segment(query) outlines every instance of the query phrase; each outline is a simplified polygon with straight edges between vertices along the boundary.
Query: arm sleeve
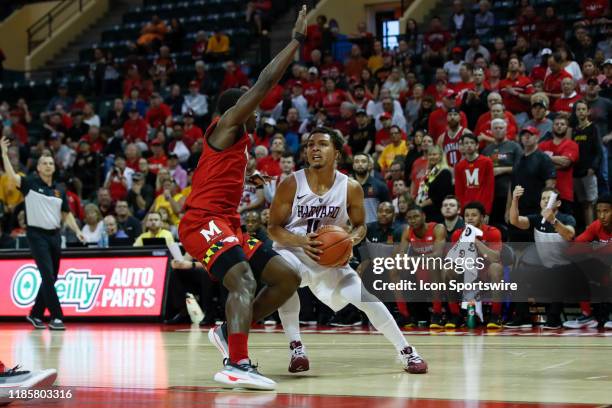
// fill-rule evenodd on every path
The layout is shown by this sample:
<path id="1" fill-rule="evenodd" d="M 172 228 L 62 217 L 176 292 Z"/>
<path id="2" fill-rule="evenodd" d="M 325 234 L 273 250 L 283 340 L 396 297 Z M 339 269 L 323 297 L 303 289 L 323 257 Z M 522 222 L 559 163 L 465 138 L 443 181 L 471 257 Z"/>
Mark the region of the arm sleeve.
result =
<path id="1" fill-rule="evenodd" d="M 527 220 L 528 218 L 530 228 L 533 228 L 539 222 L 541 222 L 542 216 L 538 214 L 531 214 L 526 216 Z"/>
<path id="2" fill-rule="evenodd" d="M 20 191 L 23 195 L 25 197 L 31 188 L 32 183 L 31 176 L 24 176 L 26 177 L 21 177 L 21 183 L 19 189 Z"/>
<path id="3" fill-rule="evenodd" d="M 62 190 L 61 193 L 62 202 L 61 207 L 61 211 L 65 213 L 66 213 L 70 212 L 70 208 L 68 202 L 67 196 L 65 190 Z"/>

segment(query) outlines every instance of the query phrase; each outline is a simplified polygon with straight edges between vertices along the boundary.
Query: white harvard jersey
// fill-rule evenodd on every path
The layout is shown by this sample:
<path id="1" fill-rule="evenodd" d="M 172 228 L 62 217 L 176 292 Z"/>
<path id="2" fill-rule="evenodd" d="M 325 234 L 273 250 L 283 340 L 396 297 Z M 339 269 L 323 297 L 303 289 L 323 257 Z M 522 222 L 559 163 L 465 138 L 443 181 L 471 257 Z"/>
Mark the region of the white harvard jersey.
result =
<path id="1" fill-rule="evenodd" d="M 297 185 L 290 218 L 285 227 L 288 231 L 298 235 L 305 235 L 311 232 L 315 232 L 319 227 L 327 225 L 335 225 L 343 228 L 347 226 L 349 221 L 347 206 L 348 184 L 348 177 L 340 172 L 335 171 L 335 179 L 331 189 L 321 196 L 312 192 L 308 184 L 304 169 L 294 173 Z"/>

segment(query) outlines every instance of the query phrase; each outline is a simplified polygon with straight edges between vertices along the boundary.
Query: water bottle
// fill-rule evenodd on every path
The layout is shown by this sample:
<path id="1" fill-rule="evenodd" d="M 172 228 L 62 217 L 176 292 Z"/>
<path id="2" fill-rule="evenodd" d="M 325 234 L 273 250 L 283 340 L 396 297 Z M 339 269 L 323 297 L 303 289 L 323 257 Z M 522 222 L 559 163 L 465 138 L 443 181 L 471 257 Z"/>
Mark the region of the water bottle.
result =
<path id="1" fill-rule="evenodd" d="M 475 307 L 475 303 L 473 300 L 468 303 L 467 310 L 467 328 L 472 329 L 476 328 L 476 316 Z"/>
<path id="2" fill-rule="evenodd" d="M 109 242 L 108 235 L 105 229 L 105 227 L 103 227 L 99 244 L 99 247 L 104 248 L 108 248 L 109 246 Z"/>
<path id="3" fill-rule="evenodd" d="M 193 294 L 189 293 L 186 293 L 186 308 L 191 320 L 193 324 L 199 324 L 204 318 L 204 314 L 199 305 Z"/>

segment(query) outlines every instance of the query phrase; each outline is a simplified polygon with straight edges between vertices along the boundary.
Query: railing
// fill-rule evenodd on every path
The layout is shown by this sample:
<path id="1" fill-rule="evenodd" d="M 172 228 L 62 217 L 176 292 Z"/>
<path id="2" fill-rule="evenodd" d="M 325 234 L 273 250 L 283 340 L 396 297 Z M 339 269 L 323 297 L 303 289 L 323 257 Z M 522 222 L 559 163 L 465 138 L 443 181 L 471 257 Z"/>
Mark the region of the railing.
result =
<path id="1" fill-rule="evenodd" d="M 27 29 L 28 45 L 28 56 L 41 44 L 53 35 L 54 31 L 61 26 L 76 13 L 82 13 L 84 5 L 96 0 L 62 0 L 46 14 L 33 24 Z"/>

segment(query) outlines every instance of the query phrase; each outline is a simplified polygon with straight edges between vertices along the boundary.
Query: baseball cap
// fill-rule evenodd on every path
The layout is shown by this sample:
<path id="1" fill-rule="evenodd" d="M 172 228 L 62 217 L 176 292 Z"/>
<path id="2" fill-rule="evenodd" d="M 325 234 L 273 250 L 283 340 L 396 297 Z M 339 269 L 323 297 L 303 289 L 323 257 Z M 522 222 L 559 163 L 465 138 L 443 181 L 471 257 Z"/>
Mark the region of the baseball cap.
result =
<path id="1" fill-rule="evenodd" d="M 317 68 L 316 67 L 312 67 L 308 69 L 308 73 L 310 74 L 314 74 L 318 75 L 319 72 Z"/>
<path id="2" fill-rule="evenodd" d="M 524 133 L 529 133 L 533 135 L 538 136 L 540 135 L 540 131 L 535 127 L 532 126 L 528 126 L 521 129 L 520 133 L 521 135 Z"/>
<path id="3" fill-rule="evenodd" d="M 461 47 L 453 47 L 451 51 L 453 53 L 463 53 L 463 51 Z"/>
<path id="4" fill-rule="evenodd" d="M 86 138 L 84 137 L 79 140 L 79 144 L 90 144 L 90 141 Z"/>
<path id="5" fill-rule="evenodd" d="M 537 100 L 531 104 L 531 107 L 540 106 L 546 109 L 548 108 L 547 104 L 545 100 Z"/>
<path id="6" fill-rule="evenodd" d="M 365 109 L 359 109 L 356 111 L 356 115 L 366 115 L 367 117 L 367 113 Z"/>
<path id="7" fill-rule="evenodd" d="M 385 112 L 383 113 L 379 116 L 380 121 L 381 120 L 390 119 L 392 119 L 392 115 L 390 113 L 386 112 Z"/>
<path id="8" fill-rule="evenodd" d="M 552 55 L 552 50 L 549 48 L 545 48 L 541 50 L 539 54 L 541 56 L 548 55 Z"/>
<path id="9" fill-rule="evenodd" d="M 452 107 L 448 109 L 447 113 L 460 113 L 460 110 L 459 109 L 455 107 Z"/>
<path id="10" fill-rule="evenodd" d="M 158 146 L 162 145 L 162 141 L 160 139 L 156 138 L 151 141 L 151 146 Z"/>
<path id="11" fill-rule="evenodd" d="M 299 81 L 297 81 L 292 85 L 295 86 L 303 87 L 303 83 L 302 82 L 298 80 Z"/>
<path id="12" fill-rule="evenodd" d="M 193 80 L 189 82 L 189 87 L 199 87 L 199 85 L 197 81 Z"/>
<path id="13" fill-rule="evenodd" d="M 274 127 L 275 127 L 277 122 L 276 121 L 274 118 L 270 117 L 266 118 L 263 123 L 265 124 L 263 125 L 268 125 Z"/>
<path id="14" fill-rule="evenodd" d="M 605 66 L 611 64 L 612 64 L 612 58 L 609 58 L 605 60 L 603 65 Z"/>

